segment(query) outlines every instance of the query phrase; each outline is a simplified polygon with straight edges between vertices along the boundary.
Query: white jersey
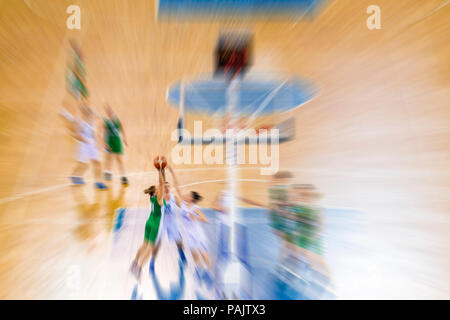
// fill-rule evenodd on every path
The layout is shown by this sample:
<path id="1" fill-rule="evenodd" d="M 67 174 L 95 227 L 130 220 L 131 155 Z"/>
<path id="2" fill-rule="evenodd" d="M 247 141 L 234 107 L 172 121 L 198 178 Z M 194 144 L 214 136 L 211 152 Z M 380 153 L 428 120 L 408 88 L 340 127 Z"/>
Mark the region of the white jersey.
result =
<path id="1" fill-rule="evenodd" d="M 88 119 L 87 121 L 81 119 L 77 121 L 78 123 L 78 133 L 86 142 L 80 141 L 78 150 L 77 155 L 77 161 L 81 162 L 86 163 L 91 160 L 100 161 L 100 155 L 97 149 L 96 141 L 95 136 L 96 138 L 96 133 L 95 126 L 92 119 Z"/>
<path id="2" fill-rule="evenodd" d="M 195 213 L 195 209 L 199 209 L 197 205 L 188 206 L 184 200 L 181 205 L 181 215 L 183 223 L 185 227 L 190 228 L 188 227 L 195 228 L 198 224 L 198 222 L 194 219 L 192 218 L 198 216 L 196 212 Z"/>
<path id="3" fill-rule="evenodd" d="M 166 201 L 166 213 L 169 215 L 175 216 L 176 212 L 176 207 L 177 207 L 175 199 L 175 196 L 172 194 L 171 193 L 168 201 Z"/>
<path id="4" fill-rule="evenodd" d="M 90 144 L 94 144 L 95 142 L 95 134 L 96 132 L 95 127 L 92 123 L 92 119 L 89 119 L 88 122 L 82 119 L 78 120 L 79 126 L 79 132 L 80 136 L 84 139 Z"/>
<path id="5" fill-rule="evenodd" d="M 181 206 L 181 217 L 183 222 L 183 226 L 184 232 L 186 239 L 185 239 L 190 249 L 206 249 L 206 236 L 200 222 L 192 218 L 198 216 L 195 211 L 199 207 L 196 205 L 188 206 L 184 200 Z"/>
<path id="6" fill-rule="evenodd" d="M 176 215 L 177 209 L 177 205 L 175 200 L 175 196 L 171 193 L 170 198 L 166 203 L 165 210 L 165 229 L 168 235 L 169 240 L 172 240 L 177 241 L 181 240 L 181 235 L 178 228 L 178 224 Z"/>

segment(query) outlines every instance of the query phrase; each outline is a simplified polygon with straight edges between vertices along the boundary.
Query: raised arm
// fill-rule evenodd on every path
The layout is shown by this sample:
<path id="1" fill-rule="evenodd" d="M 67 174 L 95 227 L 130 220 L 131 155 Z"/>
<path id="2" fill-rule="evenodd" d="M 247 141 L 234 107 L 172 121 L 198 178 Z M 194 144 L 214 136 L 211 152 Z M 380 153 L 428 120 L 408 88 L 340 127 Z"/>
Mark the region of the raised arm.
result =
<path id="1" fill-rule="evenodd" d="M 222 213 L 226 213 L 226 209 L 224 208 L 223 207 L 221 201 L 221 193 L 219 192 L 216 197 L 214 203 L 213 201 L 212 209 L 213 209 Z"/>
<path id="2" fill-rule="evenodd" d="M 179 188 L 178 180 L 177 179 L 172 168 L 169 166 L 167 166 L 171 174 L 174 181 L 174 184 L 177 195 L 179 199 L 179 200 L 183 200 L 183 197 Z"/>
<path id="3" fill-rule="evenodd" d="M 157 200 L 160 205 L 162 205 L 163 201 L 163 200 L 165 197 L 165 190 L 164 185 L 165 183 L 162 172 L 162 168 L 158 170 L 159 178 L 159 184 L 158 189 Z"/>
<path id="4" fill-rule="evenodd" d="M 290 212 L 288 210 L 284 210 L 278 207 L 274 206 L 269 206 L 246 199 L 241 197 L 238 197 L 236 198 L 245 203 L 263 208 L 267 210 L 275 211 L 283 215 L 287 216 L 292 217 L 296 220 L 301 220 L 296 217 Z"/>
<path id="5" fill-rule="evenodd" d="M 87 141 L 79 134 L 80 130 L 80 126 L 78 122 L 76 121 L 74 121 L 71 126 L 72 126 L 71 130 L 70 131 L 71 136 L 75 139 L 81 142 L 87 143 Z"/>
<path id="6" fill-rule="evenodd" d="M 260 203 L 255 202 L 251 200 L 246 199 L 241 197 L 237 197 L 237 199 L 245 203 L 256 206 L 268 209 L 271 209 L 268 206 Z"/>
<path id="7" fill-rule="evenodd" d="M 107 144 L 107 133 L 106 135 L 107 130 L 106 126 L 105 121 L 101 121 L 101 122 L 98 126 L 98 131 L 99 133 L 97 137 L 97 142 L 99 146 L 103 146 L 105 149 L 109 151 L 109 147 Z"/>
<path id="8" fill-rule="evenodd" d="M 202 222 L 207 223 L 209 222 L 207 218 L 200 209 L 196 208 L 194 209 L 195 213 L 199 216 L 193 218 L 196 220 Z"/>
<path id="9" fill-rule="evenodd" d="M 124 144 L 128 147 L 127 139 L 124 128 L 121 122 L 119 121 L 121 131 L 122 131 L 123 140 Z"/>
<path id="10" fill-rule="evenodd" d="M 102 122 L 104 122 L 103 127 L 103 144 L 104 148 L 108 151 L 110 151 L 110 149 L 107 143 L 107 129 L 105 121 Z"/>

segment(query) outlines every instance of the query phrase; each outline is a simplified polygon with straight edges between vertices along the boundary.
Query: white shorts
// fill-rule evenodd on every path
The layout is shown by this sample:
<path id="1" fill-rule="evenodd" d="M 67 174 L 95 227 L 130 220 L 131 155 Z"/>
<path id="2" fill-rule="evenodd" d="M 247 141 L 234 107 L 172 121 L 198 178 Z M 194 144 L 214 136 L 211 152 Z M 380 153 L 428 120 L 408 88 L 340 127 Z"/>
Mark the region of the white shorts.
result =
<path id="1" fill-rule="evenodd" d="M 92 160 L 99 161 L 100 161 L 100 154 L 95 144 L 91 143 L 87 143 L 81 142 L 80 141 L 77 153 L 77 161 L 84 163 L 87 163 Z"/>

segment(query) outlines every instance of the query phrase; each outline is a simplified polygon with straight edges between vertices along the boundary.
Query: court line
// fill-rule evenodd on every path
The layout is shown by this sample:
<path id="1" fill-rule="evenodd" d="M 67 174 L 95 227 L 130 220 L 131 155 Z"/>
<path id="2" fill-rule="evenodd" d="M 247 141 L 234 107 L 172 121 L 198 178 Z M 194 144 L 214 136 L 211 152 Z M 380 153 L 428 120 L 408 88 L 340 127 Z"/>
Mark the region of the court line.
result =
<path id="1" fill-rule="evenodd" d="M 30 140 L 26 143 L 25 152 L 25 156 L 19 161 L 19 169 L 16 180 L 13 187 L 13 192 L 17 190 L 21 184 L 28 186 L 34 183 L 38 177 L 34 176 L 30 179 L 26 179 L 26 170 L 35 168 L 39 169 L 43 166 L 44 157 L 48 150 L 51 142 L 51 138 L 56 131 L 56 121 L 50 122 L 54 125 L 46 129 L 50 138 L 42 143 L 42 136 L 32 136 Z M 47 83 L 48 86 L 44 92 L 43 97 L 39 103 L 37 113 L 34 118 L 36 120 L 33 126 L 33 131 L 38 132 L 37 128 L 43 123 L 42 119 L 49 114 L 49 105 L 51 105 L 55 96 L 49 87 L 55 87 L 53 84 L 60 82 L 58 79 L 59 74 L 57 71 L 59 66 L 58 61 L 65 61 L 64 56 L 66 55 L 65 44 L 65 40 L 59 47 L 59 51 L 54 62 L 51 67 L 50 79 Z M 15 195 L 4 199 L 0 199 L 1 204 L 24 198 L 30 195 L 36 194 L 65 187 L 65 185 L 60 185 Z M 30 4 L 29 0 L 25 0 L 25 4 L 34 14 L 47 21 L 49 20 L 37 13 Z M 62 101 L 67 92 L 64 90 L 58 90 L 57 95 L 57 100 Z M 35 159 L 30 166 L 26 166 L 26 159 Z M 87 28 L 85 27 L 81 33 L 80 41 L 84 38 Z M 67 28 L 63 35 L 66 40 L 68 33 Z M 28 206 L 27 201 L 22 211 L 26 210 Z M 36 148 L 36 145 L 41 152 L 37 153 Z M 55 113 L 52 117 L 58 117 Z M 39 155 L 34 157 L 35 153 Z"/>
<path id="2" fill-rule="evenodd" d="M 73 185 L 70 183 L 65 183 L 36 190 L 22 193 L 8 197 L 0 199 L 0 204 L 1 204 L 21 199 L 26 197 L 59 189 L 62 189 Z M 189 172 L 194 171 L 217 170 L 225 170 L 222 168 L 190 168 L 186 169 L 181 169 L 176 172 L 183 172 L 181 171 Z M 179 186 L 183 188 L 188 186 L 201 184 L 205 183 L 222 182 L 226 181 L 226 179 L 221 179 L 217 180 L 209 180 L 197 182 Z M 150 171 L 136 172 L 126 175 L 129 176 L 138 176 L 148 174 L 156 174 L 155 170 Z M 239 181 L 252 182 L 268 182 L 271 180 L 253 179 L 239 179 Z M 94 179 L 90 179 L 86 181 L 85 179 L 86 183 L 90 183 L 94 182 Z M 250 169 L 248 168 L 240 168 L 243 169 Z M 254 168 L 255 170 L 261 168 Z M 117 175 L 113 177 L 118 177 Z"/>
<path id="3" fill-rule="evenodd" d="M 37 194 L 44 193 L 46 192 L 64 188 L 64 187 L 71 186 L 70 182 L 65 184 L 62 184 L 44 188 L 33 191 L 22 193 L 12 196 L 1 199 L 0 200 L 0 204 L 1 204 L 21 199 L 30 196 Z"/>
<path id="4" fill-rule="evenodd" d="M 8 197 L 6 198 L 0 199 L 0 204 L 1 204 L 21 199 L 26 197 L 59 189 L 73 186 L 69 183 L 65 183 L 67 184 L 62 184 L 44 188 L 34 191 L 27 192 L 13 196 Z M 202 184 L 209 183 L 225 182 L 229 180 L 226 179 L 219 179 L 215 180 L 208 180 L 200 181 L 179 186 L 181 188 Z M 244 182 L 270 182 L 270 180 L 256 179 L 238 179 L 239 181 Z M 87 181 L 85 182 L 92 182 L 95 180 Z"/>
<path id="5" fill-rule="evenodd" d="M 61 189 L 68 187 L 72 187 L 72 183 L 65 183 L 36 190 L 22 193 L 0 199 L 0 204 L 2 204 L 18 200 L 26 197 L 48 192 L 51 191 Z M 226 169 L 222 167 L 216 167 L 214 168 L 191 168 L 179 169 L 175 171 L 177 172 L 211 171 L 224 170 Z M 190 186 L 208 183 L 216 183 L 225 182 L 229 179 L 217 179 L 215 180 L 207 180 L 190 183 L 180 186 L 180 188 L 184 188 Z M 279 170 L 284 170 L 298 172 L 307 172 L 316 173 L 327 174 L 327 170 L 322 170 L 290 168 L 283 168 Z M 155 174 L 156 176 L 157 171 L 155 170 L 148 171 L 134 172 L 127 174 L 127 176 L 139 176 L 149 174 Z M 245 182 L 250 182 L 267 183 L 272 180 L 266 179 L 238 179 L 238 181 Z M 260 170 L 262 167 L 245 167 L 243 168 L 237 168 L 237 170 Z M 354 210 L 360 210 L 359 208 L 346 207 L 344 209 Z M 345 174 L 347 173 L 333 171 L 331 174 Z M 84 180 L 88 183 L 93 183 L 95 179 L 90 179 L 88 180 Z M 334 206 L 330 206 L 330 208 L 335 208 Z M 115 175 L 115 178 L 120 177 Z M 325 208 L 329 206 L 324 205 Z M 80 187 L 79 185 L 74 187 Z M 338 207 L 343 209 L 344 207 Z"/>
<path id="6" fill-rule="evenodd" d="M 0 204 L 6 203 L 12 201 L 20 199 L 25 197 L 34 195 L 67 187 L 73 185 L 70 183 L 65 183 L 36 190 L 22 193 L 0 199 Z M 211 170 L 224 170 L 224 168 L 188 168 L 184 169 L 180 169 L 176 171 L 178 172 L 204 171 Z M 148 174 L 156 174 L 156 170 L 151 171 L 146 171 L 129 173 L 127 176 L 138 176 Z M 93 178 L 88 180 L 84 180 L 88 183 L 94 182 Z M 260 169 L 257 167 L 252 167 L 253 170 Z M 250 169 L 249 167 L 244 169 Z M 119 177 L 118 175 L 113 177 Z"/>

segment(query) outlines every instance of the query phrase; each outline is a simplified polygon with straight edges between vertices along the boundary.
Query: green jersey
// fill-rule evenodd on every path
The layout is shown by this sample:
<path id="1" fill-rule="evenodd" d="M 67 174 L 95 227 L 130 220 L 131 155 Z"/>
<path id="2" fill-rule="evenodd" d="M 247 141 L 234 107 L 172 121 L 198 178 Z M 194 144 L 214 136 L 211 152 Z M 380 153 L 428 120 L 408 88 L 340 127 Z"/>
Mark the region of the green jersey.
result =
<path id="1" fill-rule="evenodd" d="M 74 58 L 73 65 L 69 65 L 66 72 L 67 88 L 76 99 L 83 97 L 88 97 L 89 93 L 86 84 L 86 69 L 83 62 L 76 52 L 74 52 Z"/>
<path id="2" fill-rule="evenodd" d="M 145 232 L 144 237 L 145 241 L 150 242 L 148 243 L 155 244 L 159 240 L 160 232 L 161 232 L 164 218 L 164 209 L 166 205 L 164 198 L 162 207 L 157 200 L 156 196 L 150 197 L 151 207 L 151 212 L 145 226 Z"/>
<path id="3" fill-rule="evenodd" d="M 122 130 L 120 122 L 116 116 L 113 120 L 106 118 L 104 119 L 106 134 L 105 141 L 107 144 L 110 150 L 110 152 L 118 154 L 122 154 L 123 152 L 123 148 L 120 134 Z"/>
<path id="4" fill-rule="evenodd" d="M 319 232 L 320 228 L 320 210 L 315 207 L 301 204 L 291 206 L 290 210 L 293 215 L 290 222 L 286 227 L 288 236 L 287 237 L 288 241 L 308 250 L 321 254 L 322 250 L 321 245 L 321 236 Z"/>
<path id="5" fill-rule="evenodd" d="M 275 209 L 283 209 L 287 205 L 288 197 L 288 187 L 284 185 L 276 185 L 269 188 L 269 204 L 272 209 L 270 213 L 270 219 L 271 223 L 270 223 L 273 228 L 279 231 L 285 232 L 284 227 L 283 220 L 283 216 Z"/>

